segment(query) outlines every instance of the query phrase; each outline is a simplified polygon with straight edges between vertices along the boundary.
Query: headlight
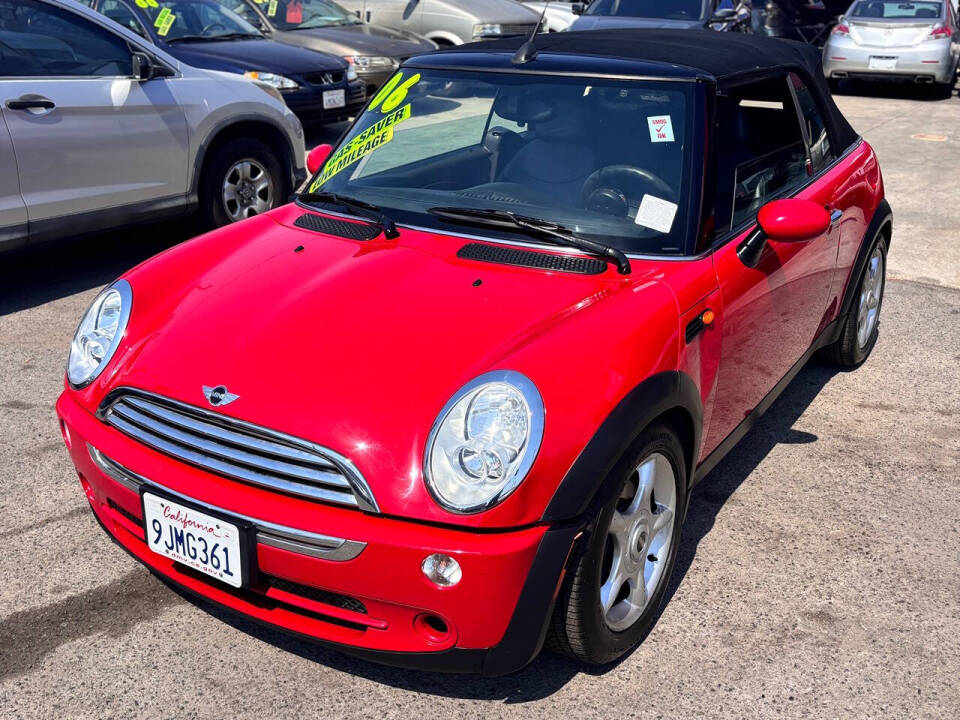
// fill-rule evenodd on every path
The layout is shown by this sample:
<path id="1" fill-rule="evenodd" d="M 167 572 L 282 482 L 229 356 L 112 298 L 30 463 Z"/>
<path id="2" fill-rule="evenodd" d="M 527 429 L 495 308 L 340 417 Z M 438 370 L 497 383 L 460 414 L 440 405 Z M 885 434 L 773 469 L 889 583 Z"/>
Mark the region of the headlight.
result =
<path id="1" fill-rule="evenodd" d="M 478 377 L 459 390 L 444 407 L 434 424 L 427 443 L 424 460 L 424 477 L 431 494 L 448 511 L 467 514 L 485 510 L 503 501 L 525 478 L 538 452 L 543 434 L 544 408 L 539 392 L 529 379 L 515 371 L 495 371 Z"/>
<path id="2" fill-rule="evenodd" d="M 475 24 L 473 28 L 473 37 L 484 37 L 494 35 L 500 35 L 502 31 L 501 24 Z"/>
<path id="3" fill-rule="evenodd" d="M 254 71 L 246 71 L 243 76 L 248 78 L 281 90 L 290 90 L 295 89 L 299 86 L 297 82 L 291 79 L 281 75 L 273 73 Z"/>
<path id="4" fill-rule="evenodd" d="M 354 66 L 361 71 L 388 68 L 394 68 L 399 66 L 393 58 L 382 56 L 347 56 L 345 59 Z"/>
<path id="5" fill-rule="evenodd" d="M 347 80 L 351 82 L 357 80 L 358 76 L 357 72 L 352 63 L 347 67 L 346 76 Z"/>
<path id="6" fill-rule="evenodd" d="M 89 308 L 80 323 L 73 339 L 68 360 L 67 377 L 72 386 L 78 389 L 90 384 L 104 369 L 114 354 L 124 335 L 132 304 L 132 293 L 129 283 L 124 280 L 119 280 L 98 295 Z"/>

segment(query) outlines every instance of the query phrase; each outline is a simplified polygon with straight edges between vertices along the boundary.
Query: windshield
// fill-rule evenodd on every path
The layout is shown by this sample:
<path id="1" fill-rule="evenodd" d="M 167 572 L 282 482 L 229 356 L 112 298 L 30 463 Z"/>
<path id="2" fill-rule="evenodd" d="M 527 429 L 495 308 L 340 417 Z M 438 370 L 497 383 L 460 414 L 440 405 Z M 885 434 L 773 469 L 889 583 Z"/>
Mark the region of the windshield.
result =
<path id="1" fill-rule="evenodd" d="M 867 18 L 936 19 L 941 16 L 942 6 L 940 2 L 918 2 L 914 3 L 894 2 L 886 2 L 882 0 L 871 0 L 867 2 L 860 2 L 855 6 L 852 16 L 860 18 Z"/>
<path id="2" fill-rule="evenodd" d="M 680 254 L 683 250 L 691 171 L 692 83 L 681 83 L 452 71 L 403 69 L 384 85 L 308 186 L 309 192 L 336 192 L 376 205 L 399 222 L 446 231 L 472 232 L 428 212 L 432 207 L 507 210 L 523 216 L 549 220 L 581 235 L 608 243 L 628 253 Z M 483 233 L 515 237 L 518 231 L 485 229 Z"/>
<path id="3" fill-rule="evenodd" d="M 258 30 L 236 14 L 223 7 L 215 0 L 143 0 L 138 6 L 158 35 L 168 42 L 180 39 L 213 39 L 226 36 L 245 36 L 262 37 Z"/>
<path id="4" fill-rule="evenodd" d="M 329 0 L 252 0 L 255 4 L 258 3 L 261 10 L 275 27 L 281 30 L 295 30 L 361 24 L 360 19 L 336 3 Z"/>
<path id="5" fill-rule="evenodd" d="M 704 3 L 700 0 L 598 0 L 590 5 L 585 14 L 589 15 L 650 18 L 663 19 L 692 20 L 700 19 L 704 12 Z"/>

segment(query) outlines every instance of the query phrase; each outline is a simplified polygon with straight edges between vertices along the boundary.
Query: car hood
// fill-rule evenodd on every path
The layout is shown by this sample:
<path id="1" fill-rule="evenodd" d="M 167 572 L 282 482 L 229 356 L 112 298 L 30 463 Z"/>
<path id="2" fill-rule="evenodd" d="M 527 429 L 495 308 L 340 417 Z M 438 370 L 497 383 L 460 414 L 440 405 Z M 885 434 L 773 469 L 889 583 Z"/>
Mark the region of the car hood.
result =
<path id="1" fill-rule="evenodd" d="M 427 3 L 424 12 L 439 13 L 444 8 L 475 18 L 478 22 L 487 23 L 516 24 L 524 24 L 535 23 L 539 18 L 539 13 L 513 0 L 470 0 L 466 2 L 462 0 L 442 0 L 434 3 Z"/>
<path id="2" fill-rule="evenodd" d="M 213 42 L 187 42 L 164 45 L 167 52 L 185 64 L 207 69 L 241 73 L 250 70 L 288 74 L 297 74 L 346 69 L 346 62 L 340 58 L 329 55 L 266 40 L 251 39 Z"/>
<path id="3" fill-rule="evenodd" d="M 554 350 L 542 355 L 551 372 L 522 356 L 576 317 L 616 296 L 652 306 L 649 292 L 612 271 L 598 275 L 559 274 L 461 259 L 455 254 L 468 240 L 405 229 L 399 241 L 375 240 L 363 243 L 300 229 L 291 224 L 304 211 L 291 205 L 176 247 L 128 274 L 135 295 L 126 351 L 117 355 L 120 363 L 100 391 L 125 385 L 204 407 L 203 386 L 225 385 L 240 398 L 218 412 L 324 445 L 350 458 L 366 478 L 383 513 L 450 521 L 427 495 L 419 472 L 429 430 L 443 406 L 458 389 L 483 372 L 509 368 L 527 374 L 539 387 L 549 411 L 551 399 L 568 392 L 580 369 L 564 366 Z M 591 348 L 583 354 L 592 377 L 609 386 L 609 379 L 591 369 L 587 354 L 616 352 L 604 343 L 625 343 L 620 321 L 610 317 L 590 331 L 567 327 L 568 342 L 587 342 Z M 589 331 L 603 337 L 593 343 Z"/>
<path id="4" fill-rule="evenodd" d="M 398 58 L 402 58 L 436 49 L 434 44 L 428 40 L 408 31 L 390 29 L 382 26 L 366 24 L 352 25 L 280 32 L 276 33 L 276 37 L 284 42 L 315 50 L 332 53 L 339 56 L 354 55 L 384 56 Z"/>
<path id="5" fill-rule="evenodd" d="M 571 25 L 570 30 L 589 30 L 615 28 L 641 28 L 664 29 L 696 29 L 705 27 L 706 20 L 680 20 L 634 17 L 590 16 L 582 16 Z"/>

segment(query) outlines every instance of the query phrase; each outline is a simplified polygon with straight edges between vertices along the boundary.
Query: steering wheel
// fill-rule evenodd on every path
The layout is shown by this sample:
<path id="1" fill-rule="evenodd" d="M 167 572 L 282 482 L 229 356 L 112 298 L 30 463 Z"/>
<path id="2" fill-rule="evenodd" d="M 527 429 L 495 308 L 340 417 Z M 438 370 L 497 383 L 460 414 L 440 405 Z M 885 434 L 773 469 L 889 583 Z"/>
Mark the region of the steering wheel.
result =
<path id="1" fill-rule="evenodd" d="M 218 22 L 212 22 L 201 29 L 201 36 L 212 30 L 216 28 L 220 28 L 225 31 L 229 30 L 224 23 Z"/>
<path id="2" fill-rule="evenodd" d="M 611 165 L 599 169 L 589 176 L 581 189 L 580 202 L 585 209 L 616 216 L 627 216 L 631 205 L 638 206 L 644 194 L 653 194 L 661 198 L 675 201 L 676 195 L 672 187 L 663 179 L 646 169 L 629 165 Z"/>

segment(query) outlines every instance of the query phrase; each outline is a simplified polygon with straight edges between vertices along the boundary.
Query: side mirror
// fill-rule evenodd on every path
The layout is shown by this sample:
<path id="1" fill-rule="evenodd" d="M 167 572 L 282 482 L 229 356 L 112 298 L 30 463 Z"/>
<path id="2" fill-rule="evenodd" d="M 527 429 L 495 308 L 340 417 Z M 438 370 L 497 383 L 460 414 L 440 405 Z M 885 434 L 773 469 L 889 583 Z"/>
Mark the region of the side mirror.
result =
<path id="1" fill-rule="evenodd" d="M 758 227 L 749 233 L 737 248 L 737 255 L 746 267 L 757 267 L 768 238 L 780 242 L 797 242 L 809 240 L 826 232 L 831 224 L 830 213 L 822 206 L 808 200 L 789 198 L 772 201 L 761 208 L 757 217 Z"/>
<path id="2" fill-rule="evenodd" d="M 586 8 L 586 3 L 577 2 L 571 5 L 571 12 L 576 15 L 582 15 Z"/>
<path id="3" fill-rule="evenodd" d="M 148 81 L 152 79 L 156 76 L 156 67 L 149 56 L 145 53 L 135 51 L 132 55 L 132 74 L 133 78 L 139 81 Z"/>
<path id="4" fill-rule="evenodd" d="M 316 173 L 321 168 L 333 149 L 330 144 L 321 144 L 310 151 L 307 157 L 306 163 L 308 172 L 312 175 Z"/>

